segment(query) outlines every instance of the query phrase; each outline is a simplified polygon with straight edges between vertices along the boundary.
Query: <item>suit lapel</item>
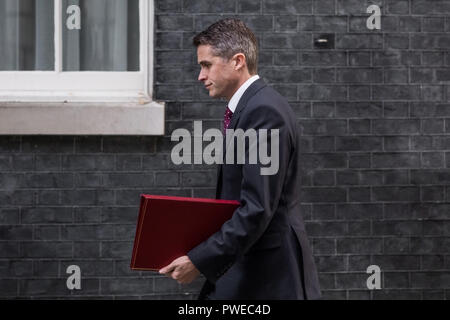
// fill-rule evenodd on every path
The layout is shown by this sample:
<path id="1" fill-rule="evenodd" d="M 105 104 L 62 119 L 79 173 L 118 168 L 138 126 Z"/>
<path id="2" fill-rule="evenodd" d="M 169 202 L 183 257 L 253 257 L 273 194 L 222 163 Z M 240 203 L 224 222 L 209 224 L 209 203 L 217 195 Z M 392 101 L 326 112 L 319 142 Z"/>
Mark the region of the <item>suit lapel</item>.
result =
<path id="1" fill-rule="evenodd" d="M 265 82 L 260 78 L 252 83 L 247 89 L 244 93 L 239 101 L 235 111 L 232 116 L 231 120 L 229 124 L 228 129 L 236 129 L 236 127 L 240 114 L 247 104 L 248 100 L 261 89 L 266 86 Z M 218 200 L 221 192 L 223 164 L 218 165 L 217 175 L 216 196 Z M 223 140 L 223 161 L 225 164 L 226 154 L 226 150 L 228 147 L 226 140 L 226 135 Z"/>
<path id="2" fill-rule="evenodd" d="M 228 129 L 232 129 L 235 130 L 239 118 L 242 111 L 246 106 L 249 99 L 254 95 L 261 89 L 266 86 L 265 82 L 260 78 L 252 83 L 247 89 L 244 93 L 239 101 L 235 111 L 232 116 Z M 226 151 L 229 143 L 226 143 L 226 139 L 224 139 L 224 156 L 225 158 Z"/>

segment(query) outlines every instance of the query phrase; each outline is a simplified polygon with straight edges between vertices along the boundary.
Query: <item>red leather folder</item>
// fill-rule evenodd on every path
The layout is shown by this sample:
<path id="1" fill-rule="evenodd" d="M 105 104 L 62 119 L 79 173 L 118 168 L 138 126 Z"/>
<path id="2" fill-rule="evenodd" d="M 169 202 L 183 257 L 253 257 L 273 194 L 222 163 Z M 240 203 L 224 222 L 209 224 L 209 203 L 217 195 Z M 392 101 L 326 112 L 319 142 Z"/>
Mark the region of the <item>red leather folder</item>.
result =
<path id="1" fill-rule="evenodd" d="M 239 201 L 164 196 L 146 195 L 142 194 L 131 262 L 131 269 L 138 270 L 158 270 L 169 264 L 175 259 L 186 254 L 191 249 L 219 230 L 225 221 L 230 219 L 234 211 L 239 205 Z"/>

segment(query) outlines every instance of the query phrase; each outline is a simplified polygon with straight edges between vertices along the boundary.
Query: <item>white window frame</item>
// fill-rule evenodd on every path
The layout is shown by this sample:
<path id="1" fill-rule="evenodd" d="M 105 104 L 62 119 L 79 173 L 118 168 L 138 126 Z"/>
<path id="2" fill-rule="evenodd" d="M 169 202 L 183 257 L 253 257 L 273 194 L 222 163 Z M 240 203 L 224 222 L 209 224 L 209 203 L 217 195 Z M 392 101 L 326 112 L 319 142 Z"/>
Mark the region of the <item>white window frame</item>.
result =
<path id="1" fill-rule="evenodd" d="M 160 135 L 164 134 L 164 104 L 152 101 L 153 87 L 154 0 L 139 0 L 140 30 L 140 71 L 112 72 L 85 71 L 67 72 L 62 70 L 62 29 L 64 25 L 62 6 L 62 0 L 54 0 L 55 46 L 55 71 L 0 71 L 0 134 L 83 134 Z"/>

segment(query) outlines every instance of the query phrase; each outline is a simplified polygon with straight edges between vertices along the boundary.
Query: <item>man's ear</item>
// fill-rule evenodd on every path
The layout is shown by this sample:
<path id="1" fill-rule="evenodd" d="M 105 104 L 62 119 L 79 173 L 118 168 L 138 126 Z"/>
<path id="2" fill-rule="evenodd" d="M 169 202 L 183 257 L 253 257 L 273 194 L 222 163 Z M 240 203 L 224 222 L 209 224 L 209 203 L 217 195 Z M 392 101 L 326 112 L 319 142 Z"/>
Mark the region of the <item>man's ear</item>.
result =
<path id="1" fill-rule="evenodd" d="M 233 56 L 233 59 L 235 63 L 235 70 L 240 70 L 244 67 L 246 66 L 246 59 L 244 54 L 242 53 L 238 53 Z"/>

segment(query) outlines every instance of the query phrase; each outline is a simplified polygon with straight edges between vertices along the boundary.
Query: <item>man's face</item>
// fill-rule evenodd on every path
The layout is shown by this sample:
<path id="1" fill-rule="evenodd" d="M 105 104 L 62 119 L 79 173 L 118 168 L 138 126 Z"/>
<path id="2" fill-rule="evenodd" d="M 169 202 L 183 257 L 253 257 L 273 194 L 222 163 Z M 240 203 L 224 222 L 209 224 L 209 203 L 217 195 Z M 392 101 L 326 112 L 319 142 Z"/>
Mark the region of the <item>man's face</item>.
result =
<path id="1" fill-rule="evenodd" d="M 229 101 L 236 90 L 238 82 L 237 73 L 233 66 L 237 65 L 233 59 L 227 60 L 214 55 L 210 45 L 201 45 L 197 47 L 197 52 L 198 62 L 201 68 L 198 80 L 202 82 L 208 91 L 210 96 L 217 98 L 224 97 Z"/>

